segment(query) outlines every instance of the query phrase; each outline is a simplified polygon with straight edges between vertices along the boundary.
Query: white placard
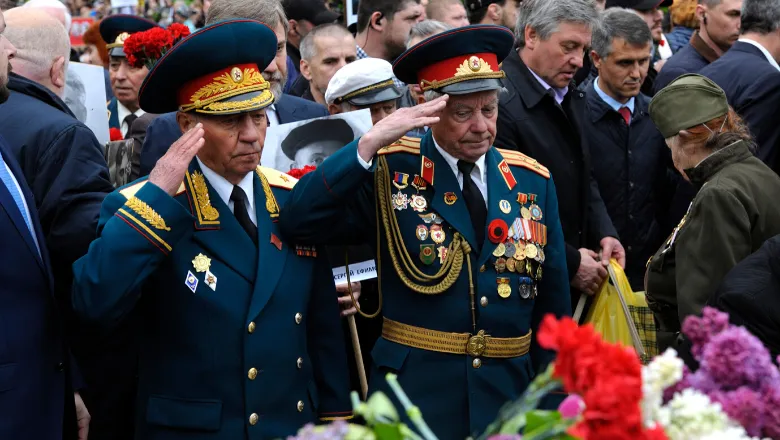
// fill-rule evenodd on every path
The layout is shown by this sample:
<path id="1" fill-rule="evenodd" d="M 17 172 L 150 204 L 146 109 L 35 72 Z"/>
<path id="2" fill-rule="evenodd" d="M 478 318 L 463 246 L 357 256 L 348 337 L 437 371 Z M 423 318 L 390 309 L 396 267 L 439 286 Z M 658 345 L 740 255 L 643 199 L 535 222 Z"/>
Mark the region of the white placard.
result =
<path id="1" fill-rule="evenodd" d="M 369 260 L 349 265 L 350 273 L 350 282 L 356 282 L 377 278 L 376 264 L 374 260 Z M 335 285 L 344 285 L 347 283 L 346 270 L 346 266 L 336 268 L 332 268 Z"/>
<path id="2" fill-rule="evenodd" d="M 101 145 L 105 145 L 109 140 L 108 115 L 106 104 L 106 95 L 104 73 L 103 67 L 82 63 L 70 62 L 68 66 L 64 96 L 64 101 L 78 119 L 90 128 Z"/>

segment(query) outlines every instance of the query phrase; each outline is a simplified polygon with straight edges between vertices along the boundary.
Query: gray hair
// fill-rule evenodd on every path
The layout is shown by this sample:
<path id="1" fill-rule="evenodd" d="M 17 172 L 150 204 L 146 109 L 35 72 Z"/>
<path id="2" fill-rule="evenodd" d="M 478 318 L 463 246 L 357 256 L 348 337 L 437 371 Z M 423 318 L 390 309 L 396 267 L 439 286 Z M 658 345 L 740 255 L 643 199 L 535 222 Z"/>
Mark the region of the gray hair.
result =
<path id="1" fill-rule="evenodd" d="M 24 70 L 29 79 L 39 82 L 43 79 L 48 80 L 53 63 L 59 58 L 64 58 L 66 72 L 70 54 L 70 40 L 67 32 L 60 22 L 43 11 L 33 8 L 13 8 L 5 13 L 7 27 L 4 34 L 15 47 L 17 51 L 12 63 L 24 63 Z"/>
<path id="2" fill-rule="evenodd" d="M 741 33 L 755 32 L 761 34 L 767 34 L 780 28 L 780 3 L 776 0 L 744 0 L 741 11 Z"/>
<path id="3" fill-rule="evenodd" d="M 315 27 L 301 40 L 299 51 L 300 49 L 301 59 L 309 61 L 316 56 L 315 49 L 314 39 L 319 36 L 330 37 L 350 36 L 352 35 L 347 28 L 340 24 L 336 23 L 327 23 Z"/>
<path id="4" fill-rule="evenodd" d="M 525 28 L 529 27 L 535 30 L 542 40 L 546 40 L 558 30 L 559 23 L 573 23 L 586 25 L 591 28 L 595 27 L 598 21 L 598 14 L 594 4 L 591 0 L 525 0 L 520 4 L 515 32 L 516 40 L 518 47 L 525 47 Z"/>
<path id="5" fill-rule="evenodd" d="M 406 41 L 407 50 L 410 46 L 410 43 L 415 39 L 424 39 L 433 35 L 452 29 L 453 27 L 443 22 L 428 19 L 417 23 L 412 26 L 410 34 Z"/>
<path id="6" fill-rule="evenodd" d="M 620 38 L 626 41 L 629 45 L 638 46 L 649 44 L 652 48 L 652 35 L 645 21 L 635 11 L 622 8 L 610 8 L 601 13 L 598 24 L 593 30 L 591 46 L 594 51 L 602 58 L 606 58 L 611 52 L 612 48 L 612 43 L 615 38 Z"/>
<path id="7" fill-rule="evenodd" d="M 206 25 L 226 20 L 244 18 L 258 21 L 269 26 L 272 30 L 281 23 L 283 25 L 285 35 L 288 31 L 289 25 L 282 5 L 279 0 L 212 0 L 211 4 L 208 10 L 206 20 Z"/>

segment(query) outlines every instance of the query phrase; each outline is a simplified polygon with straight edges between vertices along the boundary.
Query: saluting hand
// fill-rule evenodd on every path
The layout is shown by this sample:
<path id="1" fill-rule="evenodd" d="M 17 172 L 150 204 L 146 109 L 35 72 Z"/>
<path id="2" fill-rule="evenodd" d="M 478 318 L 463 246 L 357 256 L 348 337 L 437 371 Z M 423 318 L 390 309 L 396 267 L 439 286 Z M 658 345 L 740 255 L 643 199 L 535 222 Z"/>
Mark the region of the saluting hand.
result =
<path id="1" fill-rule="evenodd" d="M 360 140 L 358 146 L 358 153 L 365 162 L 370 161 L 379 149 L 392 143 L 399 139 L 412 129 L 428 126 L 438 123 L 440 118 L 437 114 L 445 108 L 448 98 L 447 94 L 434 100 L 412 107 L 402 108 L 397 110 L 374 125 Z"/>
<path id="2" fill-rule="evenodd" d="M 157 186 L 167 193 L 172 196 L 176 193 L 192 160 L 204 144 L 204 131 L 200 122 L 195 127 L 183 134 L 177 141 L 173 143 L 164 156 L 159 159 L 149 176 L 149 182 Z"/>

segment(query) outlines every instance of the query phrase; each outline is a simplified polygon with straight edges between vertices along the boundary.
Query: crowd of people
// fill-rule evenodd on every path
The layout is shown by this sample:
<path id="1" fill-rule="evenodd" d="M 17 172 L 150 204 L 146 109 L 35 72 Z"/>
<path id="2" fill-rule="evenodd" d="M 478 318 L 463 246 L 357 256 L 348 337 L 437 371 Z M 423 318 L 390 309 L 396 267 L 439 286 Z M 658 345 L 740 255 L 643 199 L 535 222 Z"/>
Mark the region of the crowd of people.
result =
<path id="1" fill-rule="evenodd" d="M 440 439 L 463 439 L 482 432 L 506 402 L 517 399 L 553 357 L 533 337 L 544 315 L 569 316 L 583 297 L 586 309 L 607 279 L 610 260 L 618 260 L 635 292 L 644 292 L 655 319 L 658 350 L 673 348 L 694 365 L 680 323 L 709 305 L 722 309 L 756 335 L 776 358 L 780 353 L 780 207 L 772 199 L 780 190 L 780 122 L 780 0 L 361 0 L 354 3 L 356 22 L 346 27 L 345 5 L 313 0 L 151 0 L 118 8 L 102 0 L 5 0 L 0 17 L 0 320 L 0 439 L 274 439 L 292 435 L 305 424 L 353 418 L 349 391 L 391 393 L 383 375 L 393 371 Z M 104 145 L 65 102 L 70 62 L 101 66 L 106 81 L 84 85 L 105 90 L 111 141 Z M 292 169 L 277 170 L 259 162 L 269 127 L 362 110 L 370 113 L 372 127 L 358 139 L 342 119 L 322 119 L 294 129 L 280 146 Z M 334 285 L 332 269 L 374 259 L 378 278 Z M 81 46 L 70 45 L 73 18 L 92 17 Z M 141 37 L 164 41 L 162 50 L 144 50 Z M 542 406 L 553 408 L 564 396 L 552 393 Z"/>

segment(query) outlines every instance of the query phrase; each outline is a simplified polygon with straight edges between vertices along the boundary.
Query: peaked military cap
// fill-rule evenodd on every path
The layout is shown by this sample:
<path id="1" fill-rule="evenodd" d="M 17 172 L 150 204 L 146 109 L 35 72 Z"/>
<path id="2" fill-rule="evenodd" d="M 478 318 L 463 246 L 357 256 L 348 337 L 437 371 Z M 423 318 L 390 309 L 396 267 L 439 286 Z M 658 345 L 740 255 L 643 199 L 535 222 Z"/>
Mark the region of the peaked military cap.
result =
<path id="1" fill-rule="evenodd" d="M 257 21 L 245 19 L 234 19 L 215 23 L 200 30 L 183 39 L 161 57 L 148 74 L 140 88 L 139 95 L 140 106 L 145 112 L 162 113 L 177 111 L 211 114 L 233 114 L 263 109 L 272 103 L 274 99 L 269 83 L 262 77 L 262 72 L 276 56 L 277 42 L 274 32 L 266 25 Z"/>
<path id="2" fill-rule="evenodd" d="M 680 76 L 658 92 L 651 101 L 648 110 L 652 120 L 665 138 L 672 137 L 681 131 L 715 119 L 728 113 L 729 106 L 725 92 L 718 85 L 708 78 L 698 74 L 686 74 Z"/>
<path id="3" fill-rule="evenodd" d="M 345 120 L 336 118 L 337 119 L 321 119 L 315 120 L 294 128 L 282 142 L 282 150 L 285 155 L 292 160 L 295 160 L 295 155 L 297 151 L 311 144 L 327 141 L 335 141 L 343 146 L 353 141 L 355 136 L 353 130 Z"/>
<path id="4" fill-rule="evenodd" d="M 364 106 L 397 99 L 402 95 L 395 86 L 393 80 L 393 73 L 391 64 L 385 60 L 377 58 L 363 58 L 347 64 L 336 72 L 329 82 L 325 95 L 325 99 L 328 104 L 347 102 L 356 106 Z"/>
<path id="5" fill-rule="evenodd" d="M 131 34 L 148 30 L 160 25 L 152 21 L 138 16 L 123 14 L 118 14 L 109 16 L 102 20 L 99 26 L 101 36 L 105 42 L 110 56 L 119 57 L 126 57 L 123 48 L 124 42 Z"/>
<path id="6" fill-rule="evenodd" d="M 431 36 L 410 48 L 397 58 L 393 65 L 395 77 L 408 84 L 419 84 L 423 91 L 432 90 L 455 95 L 502 88 L 500 80 L 505 75 L 499 65 L 512 49 L 515 35 L 507 28 L 494 25 L 472 25 L 453 29 Z"/>

